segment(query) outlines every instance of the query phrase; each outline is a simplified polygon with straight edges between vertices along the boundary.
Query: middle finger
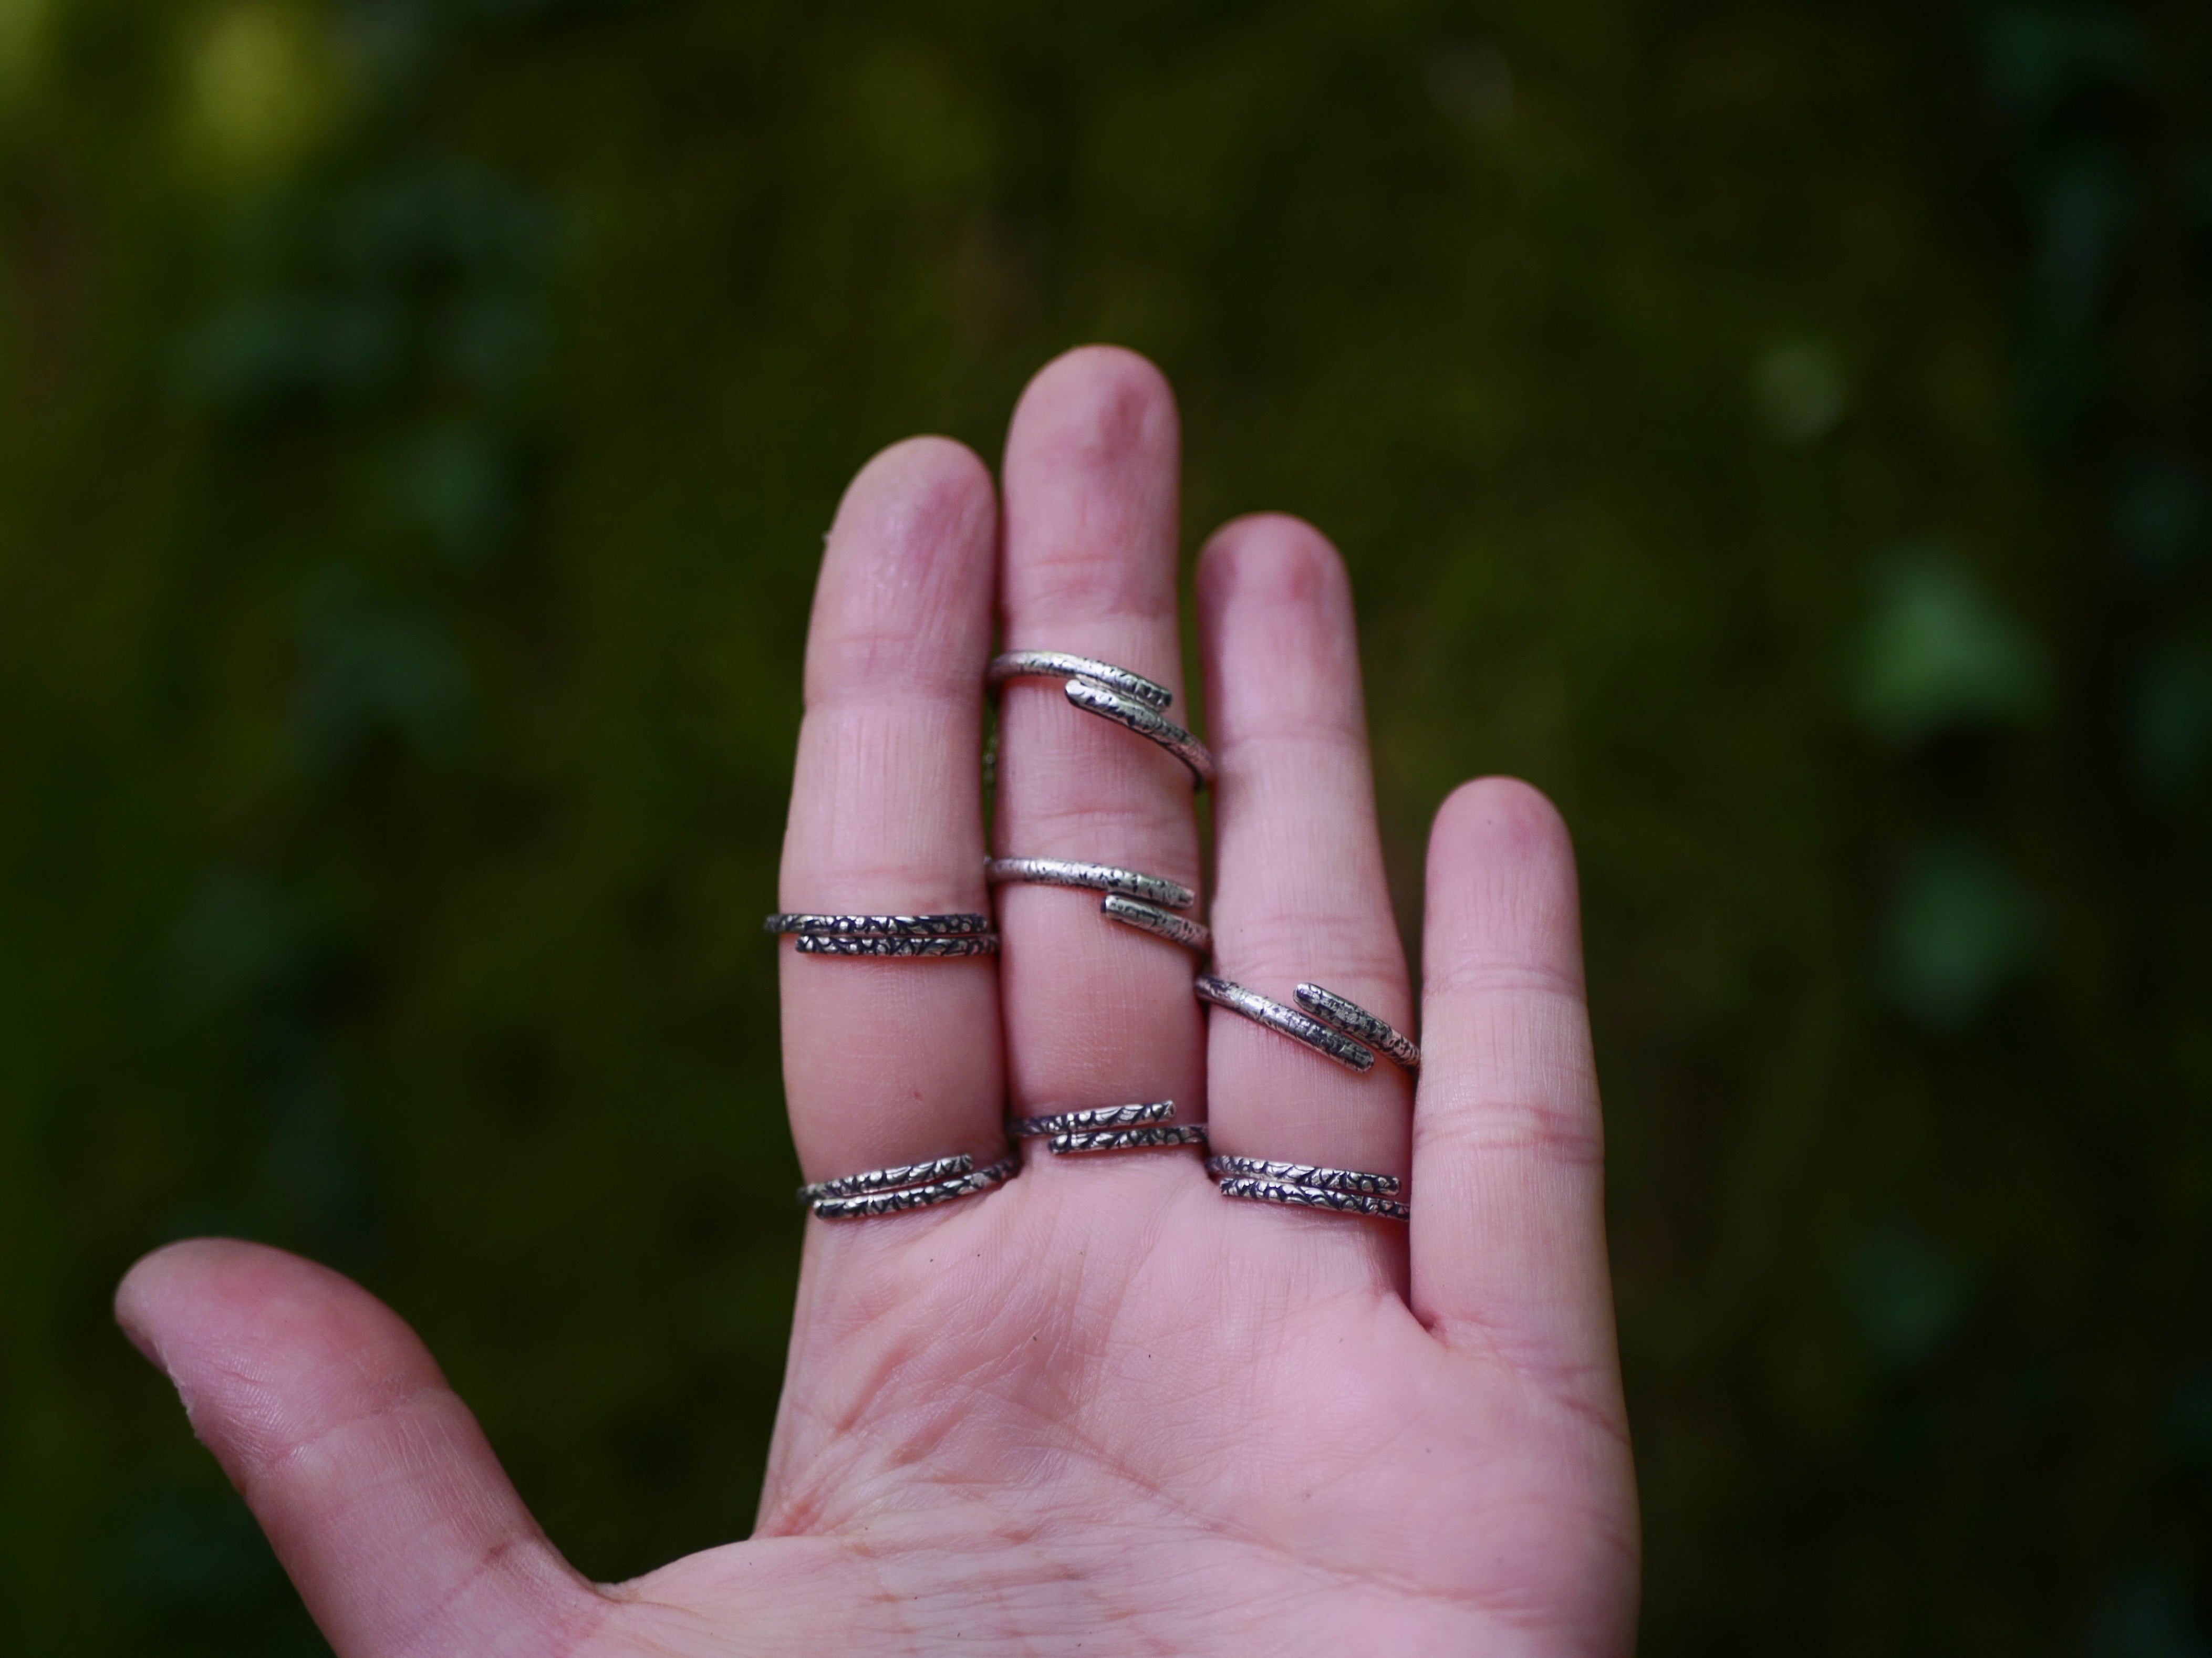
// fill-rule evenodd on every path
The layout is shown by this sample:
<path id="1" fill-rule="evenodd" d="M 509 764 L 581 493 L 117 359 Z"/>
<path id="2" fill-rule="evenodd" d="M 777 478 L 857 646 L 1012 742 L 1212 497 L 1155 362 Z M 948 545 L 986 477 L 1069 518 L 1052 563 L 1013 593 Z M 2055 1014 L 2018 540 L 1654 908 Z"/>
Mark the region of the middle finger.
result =
<path id="1" fill-rule="evenodd" d="M 1096 658 L 1154 680 L 1177 694 L 1167 718 L 1184 724 L 1176 594 L 1179 433 L 1172 396 L 1158 370 L 1120 349 L 1086 347 L 1048 364 L 1026 389 L 1009 430 L 1005 465 L 1004 649 L 1058 651 Z M 1202 1023 L 1190 989 L 1196 963 L 1186 948 L 1108 920 L 1096 890 L 1010 883 L 998 891 L 1010 1100 L 1016 1114 L 1174 1100 L 1177 1124 L 1204 1120 Z M 994 851 L 1000 857 L 1058 859 L 1120 866 L 1198 889 L 1200 854 L 1190 773 L 1154 742 L 1070 705 L 1059 680 L 1024 677 L 1002 688 Z M 1113 1161 L 1155 1168 L 1168 1158 L 1199 1169 L 1193 1155 L 1156 1151 Z"/>

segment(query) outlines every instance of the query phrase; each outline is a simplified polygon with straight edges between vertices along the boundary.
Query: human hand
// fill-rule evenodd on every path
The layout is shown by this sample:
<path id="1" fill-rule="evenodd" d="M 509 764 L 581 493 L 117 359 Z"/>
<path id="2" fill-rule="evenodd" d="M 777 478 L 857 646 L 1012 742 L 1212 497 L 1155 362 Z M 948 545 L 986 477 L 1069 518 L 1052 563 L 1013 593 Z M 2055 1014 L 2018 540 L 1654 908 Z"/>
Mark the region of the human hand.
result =
<path id="1" fill-rule="evenodd" d="M 786 1385 L 756 1535 L 610 1588 L 575 1575 L 529 1517 L 472 1418 L 408 1327 L 355 1284 L 300 1259 L 246 1243 L 185 1242 L 141 1261 L 118 1293 L 124 1327 L 179 1388 L 193 1424 L 240 1489 L 340 1658 L 777 1652 L 1612 1653 L 1632 1643 L 1639 1546 L 1602 1233 L 1601 1125 L 1583 1005 L 1572 854 L 1556 813 L 1527 786 L 1496 779 L 1463 786 L 1439 811 L 1429 847 L 1419 1090 L 1389 1063 L 1359 1076 L 1193 995 L 1187 950 L 1102 920 L 1095 893 L 1022 884 L 999 890 L 1000 957 L 885 962 L 800 956 L 782 944 L 784 1060 L 794 1136 L 809 1179 L 963 1151 L 993 1161 L 1006 1114 L 1174 1099 L 1177 1121 L 1210 1121 L 1213 1151 L 1406 1176 L 1412 1224 L 1224 1200 L 1188 1149 L 1053 1157 L 1031 1142 L 1020 1176 L 989 1192 L 890 1218 L 809 1224 Z M 995 612 L 1007 645 L 1100 657 L 1178 689 L 1176 415 L 1158 372 L 1127 353 L 1090 348 L 1050 364 L 1025 392 L 1007 440 L 1003 526 L 986 469 L 957 444 L 916 439 L 878 455 L 850 486 L 829 540 L 807 646 L 806 705 L 781 884 L 787 910 L 987 910 L 980 738 Z M 1305 525 L 1263 516 L 1226 525 L 1200 560 L 1199 637 L 1218 780 L 1217 970 L 1278 999 L 1311 978 L 1410 1030 L 1414 1008 L 1375 825 L 1349 589 L 1337 556 Z M 1003 689 L 994 850 L 1113 864 L 1200 884 L 1191 778 L 1172 757 L 1029 679 Z"/>

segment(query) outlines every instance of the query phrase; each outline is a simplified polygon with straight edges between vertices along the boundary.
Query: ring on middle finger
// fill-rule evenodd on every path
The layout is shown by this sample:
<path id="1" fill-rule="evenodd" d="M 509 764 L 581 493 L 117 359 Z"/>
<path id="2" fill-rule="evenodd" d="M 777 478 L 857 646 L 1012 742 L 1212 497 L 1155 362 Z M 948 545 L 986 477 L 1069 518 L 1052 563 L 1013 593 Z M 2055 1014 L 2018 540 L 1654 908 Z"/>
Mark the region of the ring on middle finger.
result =
<path id="1" fill-rule="evenodd" d="M 1101 891 L 1101 914 L 1120 923 L 1204 954 L 1211 950 L 1211 934 L 1205 924 L 1172 912 L 1190 908 L 1197 900 L 1192 889 L 1163 877 L 1088 861 L 1036 858 L 1005 858 L 987 860 L 987 878 L 993 886 L 1012 883 L 1053 885 Z"/>
<path id="2" fill-rule="evenodd" d="M 1171 704 L 1172 694 L 1157 683 L 1112 665 L 1064 653 L 1047 651 L 1015 651 L 995 657 L 987 667 L 986 687 L 994 691 L 1011 678 L 1040 677 L 1060 680 L 1068 702 L 1142 736 L 1176 756 L 1190 771 L 1197 786 L 1208 786 L 1215 780 L 1216 767 L 1212 753 L 1192 733 L 1166 718 L 1161 711 Z"/>

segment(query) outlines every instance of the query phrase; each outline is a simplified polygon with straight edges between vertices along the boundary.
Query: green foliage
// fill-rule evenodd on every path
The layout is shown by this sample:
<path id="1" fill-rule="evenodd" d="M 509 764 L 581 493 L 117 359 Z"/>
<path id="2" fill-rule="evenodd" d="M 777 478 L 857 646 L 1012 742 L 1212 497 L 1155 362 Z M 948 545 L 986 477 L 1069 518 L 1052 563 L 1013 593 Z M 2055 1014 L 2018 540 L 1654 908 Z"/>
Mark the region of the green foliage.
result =
<path id="1" fill-rule="evenodd" d="M 1615 1274 L 1646 1513 L 1649 1650 L 2193 1653 L 2206 1647 L 2212 1193 L 2207 498 L 2212 32 L 2184 7 L 1376 3 L 1036 6 L 311 0 L 0 1 L 0 1647 L 31 1654 L 313 1652 L 319 1643 L 165 1392 L 106 1323 L 113 1278 L 161 1239 L 220 1229 L 297 1247 L 360 1275 L 425 1332 L 555 1538 L 588 1573 L 617 1577 L 747 1529 L 779 1377 L 799 1236 L 757 918 L 771 903 L 811 567 L 842 482 L 880 443 L 937 428 L 994 453 L 1022 379 L 1055 349 L 1105 337 L 1153 355 L 1184 398 L 1190 535 L 1252 507 L 1303 512 L 1339 539 L 1360 595 L 1385 835 L 1410 939 L 1427 813 L 1462 776 L 1510 769 L 1553 792 L 1577 829 L 1610 1133 Z"/>

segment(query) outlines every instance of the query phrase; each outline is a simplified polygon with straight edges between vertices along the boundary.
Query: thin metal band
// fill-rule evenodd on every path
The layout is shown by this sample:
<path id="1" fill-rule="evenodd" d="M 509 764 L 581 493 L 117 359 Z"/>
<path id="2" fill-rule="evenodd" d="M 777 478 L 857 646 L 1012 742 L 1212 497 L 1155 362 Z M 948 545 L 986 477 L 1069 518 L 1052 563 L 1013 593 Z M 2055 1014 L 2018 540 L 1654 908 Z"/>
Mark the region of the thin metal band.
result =
<path id="1" fill-rule="evenodd" d="M 921 957 L 958 957 L 996 954 L 1000 943 L 996 932 L 976 936 L 905 938 L 886 937 L 853 937 L 800 933 L 795 938 L 796 953 L 854 957 L 916 958 Z"/>
<path id="2" fill-rule="evenodd" d="M 1398 1177 L 1386 1175 L 1238 1156 L 1216 1155 L 1206 1159 L 1207 1172 L 1217 1179 L 1241 1177 L 1340 1192 L 1388 1196 L 1400 1193 L 1403 1185 Z"/>
<path id="3" fill-rule="evenodd" d="M 1219 1181 L 1218 1190 L 1226 1197 L 1348 1214 L 1358 1214 L 1403 1222 L 1411 1219 L 1407 1204 L 1391 1198 L 1326 1189 L 1262 1179 L 1235 1176 Z"/>
<path id="4" fill-rule="evenodd" d="M 798 1191 L 798 1200 L 804 1205 L 825 1198 L 842 1198 L 872 1192 L 933 1183 L 971 1172 L 974 1166 L 972 1156 L 963 1153 L 922 1162 L 866 1171 L 802 1186 Z"/>
<path id="5" fill-rule="evenodd" d="M 777 913 L 766 916 L 763 929 L 772 933 L 825 936 L 919 938 L 980 935 L 992 931 L 991 917 L 980 912 L 912 914 L 835 914 Z"/>
<path id="6" fill-rule="evenodd" d="M 987 859 L 986 878 L 992 885 L 1012 883 L 1041 884 L 1083 889 L 1127 896 L 1171 910 L 1187 910 L 1195 903 L 1197 894 L 1191 889 L 1168 878 L 1091 862 L 1042 858 L 1005 858 Z"/>
<path id="7" fill-rule="evenodd" d="M 1054 1154 L 1079 1153 L 1206 1145 L 1208 1130 L 1205 1124 L 1144 1127 L 1065 1133 L 1054 1135 L 1048 1141 L 1048 1149 Z"/>
<path id="8" fill-rule="evenodd" d="M 1159 683 L 1100 660 L 1071 653 L 1050 651 L 1018 651 L 1003 653 L 991 660 L 986 673 L 986 688 L 994 691 L 1009 679 L 1030 677 L 1089 680 L 1163 710 L 1172 705 L 1173 693 Z"/>
<path id="9" fill-rule="evenodd" d="M 1172 1117 L 1176 1108 L 1174 1101 L 1110 1106 L 1009 1119 L 1006 1130 L 1017 1139 L 1043 1138 L 1060 1134 L 1163 1122 Z"/>
<path id="10" fill-rule="evenodd" d="M 1224 979 L 1204 974 L 1194 980 L 1194 989 L 1200 1000 L 1232 1011 L 1295 1041 L 1357 1072 L 1367 1072 L 1376 1063 L 1374 1052 L 1362 1044 L 1332 1029 L 1301 1012 Z"/>
<path id="11" fill-rule="evenodd" d="M 1111 892 L 1102 900 L 1101 909 L 1109 919 L 1194 950 L 1202 956 L 1211 953 L 1211 931 L 1206 925 L 1152 904 Z"/>
<path id="12" fill-rule="evenodd" d="M 1188 732 L 1163 716 L 1153 706 L 1088 680 L 1071 677 L 1063 688 L 1067 700 L 1077 708 L 1100 715 L 1158 744 L 1179 759 L 1191 772 L 1198 786 L 1211 786 L 1216 777 L 1216 767 L 1212 753 Z"/>
<path id="13" fill-rule="evenodd" d="M 886 1216 L 969 1196 L 1001 1184 L 1018 1169 L 1018 1157 L 1011 1155 L 981 1169 L 940 1181 L 899 1189 L 817 1199 L 812 1206 L 812 1213 L 826 1221 Z"/>
<path id="14" fill-rule="evenodd" d="M 1420 1060 L 1419 1047 L 1389 1023 L 1343 997 L 1315 984 L 1300 982 L 1294 989 L 1298 1005 L 1316 1018 L 1375 1049 L 1411 1075 L 1419 1073 Z"/>

